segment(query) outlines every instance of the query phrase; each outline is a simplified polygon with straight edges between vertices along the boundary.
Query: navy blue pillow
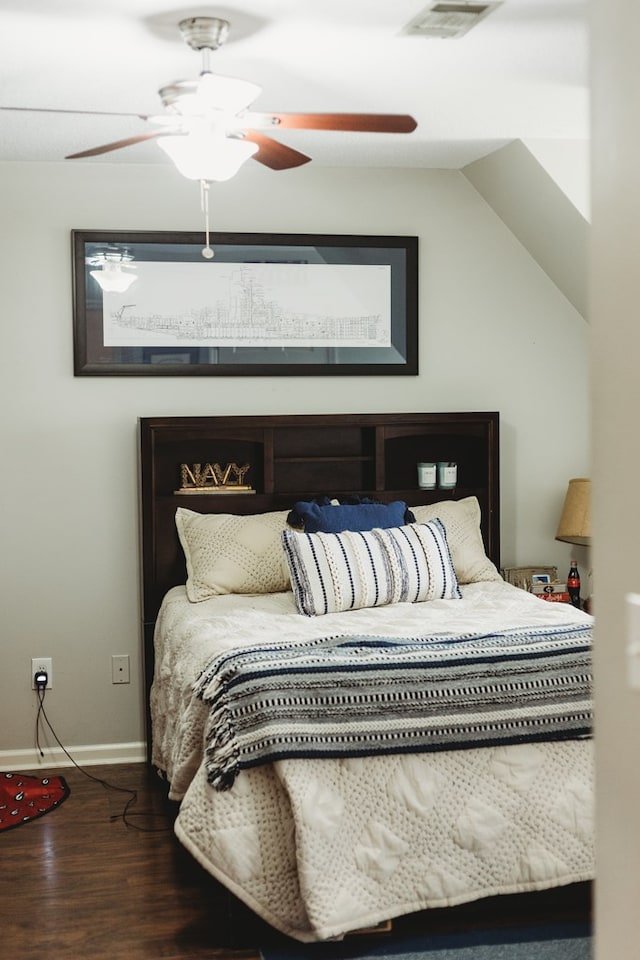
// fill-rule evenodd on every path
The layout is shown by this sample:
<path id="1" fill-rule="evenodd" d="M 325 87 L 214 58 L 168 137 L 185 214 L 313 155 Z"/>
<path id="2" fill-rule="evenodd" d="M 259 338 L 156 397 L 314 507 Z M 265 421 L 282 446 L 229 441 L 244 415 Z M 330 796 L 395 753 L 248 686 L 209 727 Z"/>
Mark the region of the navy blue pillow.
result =
<path id="1" fill-rule="evenodd" d="M 288 524 L 307 533 L 338 533 L 346 531 L 366 531 L 376 528 L 389 528 L 396 527 L 415 521 L 415 517 L 404 501 L 396 501 L 386 504 L 366 499 L 356 503 L 332 503 L 326 498 L 322 501 L 298 501 L 288 516 Z"/>

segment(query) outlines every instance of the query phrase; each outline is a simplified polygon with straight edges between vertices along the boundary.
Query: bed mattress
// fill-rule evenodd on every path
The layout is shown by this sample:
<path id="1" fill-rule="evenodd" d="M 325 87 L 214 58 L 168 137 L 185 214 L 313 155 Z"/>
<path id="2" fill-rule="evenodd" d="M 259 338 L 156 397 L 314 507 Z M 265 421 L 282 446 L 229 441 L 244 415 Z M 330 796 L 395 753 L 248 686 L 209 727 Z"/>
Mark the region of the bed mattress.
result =
<path id="1" fill-rule="evenodd" d="M 318 617 L 299 616 L 291 592 L 259 596 L 225 595 L 197 603 L 189 603 L 183 586 L 170 590 L 163 603 L 156 627 L 156 668 L 152 691 L 153 763 L 168 776 L 171 797 L 181 802 L 175 828 L 178 838 L 203 867 L 275 928 L 301 941 L 325 940 L 392 917 L 427 908 L 448 906 L 492 895 L 531 891 L 591 879 L 594 873 L 592 740 L 586 738 L 418 754 L 354 758 L 285 760 L 242 771 L 229 791 L 217 791 L 208 783 L 204 755 L 208 708 L 194 693 L 195 681 L 214 655 L 249 644 L 351 633 L 411 637 L 591 621 L 570 606 L 547 603 L 499 580 L 462 585 L 462 600 L 392 605 Z"/>

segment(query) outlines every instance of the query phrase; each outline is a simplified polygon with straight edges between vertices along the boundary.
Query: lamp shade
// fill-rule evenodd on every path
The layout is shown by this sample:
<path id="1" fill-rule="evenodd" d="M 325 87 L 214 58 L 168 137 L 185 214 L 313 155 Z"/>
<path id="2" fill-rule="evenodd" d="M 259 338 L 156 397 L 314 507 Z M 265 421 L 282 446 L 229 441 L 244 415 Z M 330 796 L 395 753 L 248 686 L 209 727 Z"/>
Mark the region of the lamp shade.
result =
<path id="1" fill-rule="evenodd" d="M 578 545 L 589 545 L 591 540 L 591 500 L 590 491 L 591 481 L 587 478 L 574 478 L 569 481 L 568 487 L 560 520 L 554 539 Z"/>

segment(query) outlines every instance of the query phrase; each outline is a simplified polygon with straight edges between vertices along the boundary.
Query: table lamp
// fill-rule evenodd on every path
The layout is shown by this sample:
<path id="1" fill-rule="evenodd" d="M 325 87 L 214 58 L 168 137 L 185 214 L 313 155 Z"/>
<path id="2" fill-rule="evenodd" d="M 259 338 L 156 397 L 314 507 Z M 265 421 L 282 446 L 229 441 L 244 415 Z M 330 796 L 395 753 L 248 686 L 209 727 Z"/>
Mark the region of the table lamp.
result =
<path id="1" fill-rule="evenodd" d="M 591 540 L 591 481 L 587 478 L 574 478 L 569 480 L 568 487 L 562 511 L 555 538 L 557 540 L 583 546 L 590 546 Z M 585 609 L 590 612 L 593 597 L 589 596 L 585 602 Z M 589 585 L 591 581 L 591 571 L 589 571 Z"/>

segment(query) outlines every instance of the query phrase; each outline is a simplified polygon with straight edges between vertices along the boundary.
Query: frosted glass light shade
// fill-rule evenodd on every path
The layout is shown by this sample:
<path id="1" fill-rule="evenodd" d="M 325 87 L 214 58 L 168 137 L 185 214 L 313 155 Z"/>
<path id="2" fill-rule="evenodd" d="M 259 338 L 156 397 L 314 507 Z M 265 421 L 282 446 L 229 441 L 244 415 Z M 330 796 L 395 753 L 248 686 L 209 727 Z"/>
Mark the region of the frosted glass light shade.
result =
<path id="1" fill-rule="evenodd" d="M 258 96 L 261 92 L 261 88 L 252 82 L 210 73 L 203 73 L 199 79 L 196 98 L 211 108 L 220 109 L 228 113 L 235 114 L 247 108 Z"/>
<path id="2" fill-rule="evenodd" d="M 575 478 L 570 480 L 564 503 L 562 512 L 555 539 L 578 545 L 590 545 L 591 538 L 590 478 Z"/>
<path id="3" fill-rule="evenodd" d="M 231 117 L 247 108 L 261 92 L 261 88 L 252 82 L 205 72 L 196 80 L 181 80 L 167 85 L 159 90 L 161 99 L 171 114 L 177 114 L 186 118 L 202 118 L 215 114 Z"/>
<path id="4" fill-rule="evenodd" d="M 221 181 L 228 180 L 236 174 L 243 163 L 259 150 L 257 145 L 247 140 L 227 138 L 214 133 L 197 131 L 184 135 L 160 137 L 157 142 L 172 160 L 180 173 L 188 179 L 210 181 Z"/>

